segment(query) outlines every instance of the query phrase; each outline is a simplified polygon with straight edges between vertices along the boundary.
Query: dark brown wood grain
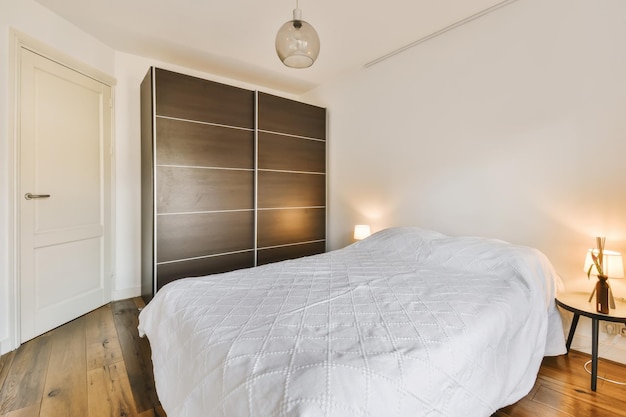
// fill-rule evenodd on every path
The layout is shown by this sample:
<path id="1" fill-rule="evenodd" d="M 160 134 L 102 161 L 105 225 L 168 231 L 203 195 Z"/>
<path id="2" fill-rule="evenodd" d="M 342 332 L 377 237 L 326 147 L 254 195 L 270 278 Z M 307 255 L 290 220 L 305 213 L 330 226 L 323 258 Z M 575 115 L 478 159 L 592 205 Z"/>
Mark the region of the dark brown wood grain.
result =
<path id="1" fill-rule="evenodd" d="M 290 209 L 260 210 L 258 214 L 258 248 L 264 248 L 270 246 L 274 246 L 315 241 L 325 239 L 326 217 L 326 213 L 324 208 L 307 209 Z"/>
<path id="2" fill-rule="evenodd" d="M 141 103 L 140 107 L 141 129 L 141 282 L 142 294 L 148 298 L 152 296 L 153 292 L 154 268 L 155 257 L 153 252 L 154 244 L 154 176 L 153 157 L 154 153 L 153 144 L 153 109 L 152 105 L 153 69 L 150 69 L 146 75 L 140 86 Z"/>
<path id="3" fill-rule="evenodd" d="M 263 171 L 258 172 L 258 207 L 262 209 L 267 208 L 292 207 L 324 207 L 326 204 L 326 176 L 319 174 L 305 174 L 285 172 Z"/>
<path id="4" fill-rule="evenodd" d="M 248 268 L 254 266 L 254 252 L 251 250 L 243 253 L 226 254 L 203 258 L 171 263 L 157 265 L 157 275 L 158 289 L 170 282 L 180 278 L 195 277 L 231 271 L 243 268 Z"/>
<path id="5" fill-rule="evenodd" d="M 254 169 L 254 132 L 250 130 L 245 130 L 226 127 L 209 125 L 157 117 L 156 122 L 157 141 L 156 156 L 156 164 L 161 165 L 176 165 L 206 167 L 219 167 L 249 169 Z"/>
<path id="6" fill-rule="evenodd" d="M 260 249 L 257 256 L 259 265 L 262 265 L 275 262 L 323 253 L 326 251 L 326 241 L 321 242 L 316 242 L 304 244 L 294 244 L 294 245 L 265 249 Z"/>
<path id="7" fill-rule="evenodd" d="M 323 252 L 325 248 L 325 242 L 303 245 L 302 243 L 316 241 L 324 241 L 326 234 L 326 111 L 322 108 L 263 93 L 258 93 L 258 125 L 260 131 L 258 135 L 258 220 L 257 225 L 258 263 L 263 264 L 280 260 Z M 281 245 L 294 245 L 289 247 L 267 248 Z M 302 137 L 321 139 L 317 140 L 306 139 Z"/>
<path id="8" fill-rule="evenodd" d="M 240 210 L 252 210 L 254 206 L 254 172 L 247 170 L 235 170 L 203 168 L 157 167 L 157 214 L 170 213 L 185 213 L 207 211 Z"/>
<path id="9" fill-rule="evenodd" d="M 275 134 L 259 132 L 259 169 L 264 169 L 294 171 L 324 173 L 326 170 L 326 142 L 299 138 Z"/>
<path id="10" fill-rule="evenodd" d="M 252 249 L 254 245 L 253 238 L 253 228 L 254 216 L 252 210 L 242 212 L 223 212 L 157 216 L 157 225 L 159 232 L 157 239 L 157 262 L 163 262 Z"/>
<path id="11" fill-rule="evenodd" d="M 265 131 L 281 133 L 320 139 L 326 139 L 326 110 L 323 108 L 268 94 L 264 93 L 258 93 L 258 119 L 259 129 Z"/>
<path id="12" fill-rule="evenodd" d="M 325 239 L 326 173 L 326 109 L 265 93 L 261 93 L 152 67 L 141 84 L 142 156 L 142 295 L 147 301 L 165 283 L 178 277 L 203 275 L 250 266 L 247 255 L 243 261 L 231 252 L 254 251 L 254 237 L 257 230 L 262 245 L 288 245 Z M 258 207 L 282 209 L 274 213 L 259 213 L 258 230 L 254 220 Z M 283 258 L 289 250 L 277 251 L 264 254 L 267 260 Z M 289 211 L 285 208 L 319 207 L 314 211 Z M 311 253 L 295 251 L 294 256 Z M 156 276 L 157 263 L 159 271 L 158 284 Z"/>
<path id="13" fill-rule="evenodd" d="M 255 142 L 255 92 L 157 68 L 152 68 L 142 84 L 142 124 L 146 125 L 142 133 L 142 294 L 147 301 L 162 283 L 156 283 L 156 263 L 233 251 L 252 249 L 253 245 Z M 214 270 L 198 271 L 196 263 L 178 263 L 175 275 L 206 274 Z M 196 213 L 175 217 L 153 216 L 155 204 L 158 214 L 179 213 Z M 183 265 L 194 265 L 194 270 L 180 271 Z M 227 214 L 223 210 L 246 210 Z M 174 273 L 168 273 L 169 280 Z"/>
<path id="14" fill-rule="evenodd" d="M 252 129 L 254 128 L 254 92 L 239 88 L 157 68 L 156 73 L 156 115 L 234 126 Z"/>

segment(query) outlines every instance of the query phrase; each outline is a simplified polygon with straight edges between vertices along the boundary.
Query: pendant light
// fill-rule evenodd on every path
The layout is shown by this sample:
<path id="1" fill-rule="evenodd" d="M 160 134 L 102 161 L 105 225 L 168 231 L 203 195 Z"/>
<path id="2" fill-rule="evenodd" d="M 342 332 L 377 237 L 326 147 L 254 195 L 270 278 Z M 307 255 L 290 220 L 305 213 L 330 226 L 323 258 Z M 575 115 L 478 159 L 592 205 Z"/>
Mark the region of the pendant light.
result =
<path id="1" fill-rule="evenodd" d="M 311 66 L 318 57 L 320 48 L 320 41 L 317 33 L 311 25 L 302 19 L 302 15 L 301 11 L 298 7 L 298 0 L 296 0 L 296 9 L 293 10 L 293 20 L 289 21 L 282 25 L 277 34 L 275 43 L 276 51 L 283 64 L 292 68 L 306 68 Z"/>

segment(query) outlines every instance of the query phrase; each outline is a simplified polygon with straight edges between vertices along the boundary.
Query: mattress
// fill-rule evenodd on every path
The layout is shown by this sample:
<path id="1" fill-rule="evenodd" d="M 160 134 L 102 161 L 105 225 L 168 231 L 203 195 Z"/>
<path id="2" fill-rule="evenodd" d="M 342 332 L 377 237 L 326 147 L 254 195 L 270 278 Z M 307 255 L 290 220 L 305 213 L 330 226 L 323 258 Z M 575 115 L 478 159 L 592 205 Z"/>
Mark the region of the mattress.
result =
<path id="1" fill-rule="evenodd" d="M 538 250 L 491 239 L 472 237 L 453 237 L 417 228 L 388 228 L 364 240 L 333 252 L 221 274 L 178 280 L 162 288 L 140 314 L 139 332 L 150 340 L 157 392 L 168 417 L 220 416 L 224 417 L 411 416 L 485 417 L 525 396 L 532 388 L 543 356 L 566 353 L 562 325 L 553 300 L 560 280 L 547 258 Z"/>

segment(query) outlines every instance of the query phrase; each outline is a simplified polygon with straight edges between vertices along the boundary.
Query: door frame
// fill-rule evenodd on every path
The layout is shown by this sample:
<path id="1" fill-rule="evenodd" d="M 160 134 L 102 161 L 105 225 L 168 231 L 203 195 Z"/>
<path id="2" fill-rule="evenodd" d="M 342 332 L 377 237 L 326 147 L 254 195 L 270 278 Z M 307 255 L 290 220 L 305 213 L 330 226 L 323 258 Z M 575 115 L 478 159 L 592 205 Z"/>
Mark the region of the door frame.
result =
<path id="1" fill-rule="evenodd" d="M 9 136 L 9 228 L 8 232 L 9 240 L 8 266 L 9 272 L 8 287 L 9 302 L 8 311 L 9 335 L 8 346 L 0 345 L 0 353 L 16 349 L 20 346 L 21 334 L 21 320 L 20 309 L 21 305 L 20 254 L 20 215 L 19 204 L 21 196 L 19 196 L 20 172 L 20 97 L 21 50 L 26 49 L 108 86 L 111 87 L 111 102 L 109 107 L 111 124 L 110 129 L 110 172 L 105 172 L 105 177 L 110 186 L 110 194 L 108 199 L 110 219 L 104 233 L 110 237 L 111 271 L 110 299 L 115 287 L 114 283 L 115 273 L 115 120 L 115 88 L 116 80 L 112 77 L 69 56 L 17 30 L 10 28 L 9 39 Z"/>

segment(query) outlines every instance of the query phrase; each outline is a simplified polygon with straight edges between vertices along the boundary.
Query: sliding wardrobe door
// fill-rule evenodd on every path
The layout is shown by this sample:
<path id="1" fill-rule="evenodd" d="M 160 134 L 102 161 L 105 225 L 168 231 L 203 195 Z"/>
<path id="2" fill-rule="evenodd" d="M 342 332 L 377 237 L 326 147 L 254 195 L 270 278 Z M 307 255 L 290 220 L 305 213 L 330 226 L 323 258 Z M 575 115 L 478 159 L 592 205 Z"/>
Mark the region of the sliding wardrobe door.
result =
<path id="1" fill-rule="evenodd" d="M 147 301 L 163 286 L 176 279 L 214 274 L 324 252 L 326 245 L 326 109 L 266 94 L 234 87 L 152 67 L 141 84 L 142 198 L 142 294 Z"/>
<path id="2" fill-rule="evenodd" d="M 257 252 L 257 264 L 260 265 L 286 259 L 322 253 L 326 247 L 326 111 L 322 108 L 258 92 L 258 129 Z"/>
<path id="3" fill-rule="evenodd" d="M 159 69 L 152 69 L 153 140 L 151 154 L 153 158 L 152 173 L 154 241 L 153 245 L 156 280 L 153 291 L 176 279 L 228 271 L 254 265 L 254 92 Z"/>

